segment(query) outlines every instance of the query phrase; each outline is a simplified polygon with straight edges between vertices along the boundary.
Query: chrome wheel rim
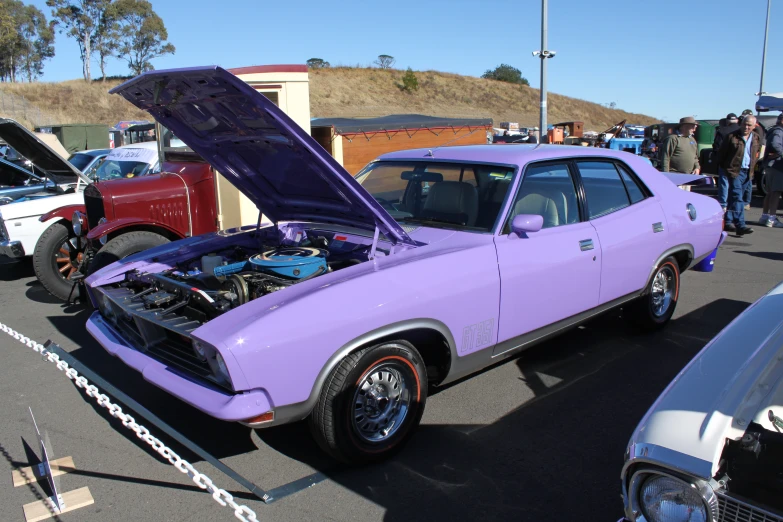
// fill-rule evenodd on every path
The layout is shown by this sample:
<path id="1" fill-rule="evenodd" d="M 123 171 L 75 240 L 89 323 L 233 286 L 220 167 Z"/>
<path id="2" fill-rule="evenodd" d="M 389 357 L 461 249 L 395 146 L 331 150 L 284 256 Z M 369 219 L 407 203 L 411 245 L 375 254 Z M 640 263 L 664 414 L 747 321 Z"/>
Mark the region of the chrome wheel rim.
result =
<path id="1" fill-rule="evenodd" d="M 653 314 L 657 317 L 663 316 L 669 309 L 673 300 L 676 283 L 674 270 L 670 266 L 665 266 L 658 271 L 653 280 L 651 291 L 652 308 Z"/>
<path id="2" fill-rule="evenodd" d="M 382 442 L 394 435 L 403 423 L 410 408 L 411 393 L 402 373 L 391 364 L 383 363 L 373 368 L 365 374 L 357 386 L 353 401 L 352 424 L 355 431 L 364 441 L 373 443 Z"/>

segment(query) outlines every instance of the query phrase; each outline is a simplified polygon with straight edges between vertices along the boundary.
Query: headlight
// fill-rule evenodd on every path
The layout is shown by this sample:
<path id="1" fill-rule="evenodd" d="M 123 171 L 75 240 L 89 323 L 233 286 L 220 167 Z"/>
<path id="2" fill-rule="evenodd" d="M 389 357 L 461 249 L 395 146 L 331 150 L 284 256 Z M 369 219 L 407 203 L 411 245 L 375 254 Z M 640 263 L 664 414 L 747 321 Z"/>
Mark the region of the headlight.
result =
<path id="1" fill-rule="evenodd" d="M 108 239 L 108 235 L 104 235 L 99 238 L 99 242 L 103 245 L 107 244 Z M 108 221 L 105 217 L 101 217 L 103 218 L 100 218 L 96 226 L 100 226 L 108 222 Z"/>
<path id="2" fill-rule="evenodd" d="M 193 341 L 193 347 L 198 356 L 202 358 L 204 360 L 206 360 L 208 356 L 207 351 L 204 345 L 198 341 Z"/>
<path id="3" fill-rule="evenodd" d="M 224 379 L 228 382 L 230 382 L 230 377 L 225 362 L 223 358 L 219 352 L 217 352 L 216 359 L 219 372 Z"/>
<path id="4" fill-rule="evenodd" d="M 83 232 L 85 232 L 84 228 L 85 223 L 84 214 L 78 211 L 75 211 L 72 216 L 72 225 L 74 232 L 76 236 L 82 236 Z"/>
<path id="5" fill-rule="evenodd" d="M 653 475 L 643 483 L 639 496 L 640 505 L 646 520 L 650 522 L 704 522 L 708 521 L 705 503 L 699 492 L 692 485 L 671 477 L 659 475 Z"/>

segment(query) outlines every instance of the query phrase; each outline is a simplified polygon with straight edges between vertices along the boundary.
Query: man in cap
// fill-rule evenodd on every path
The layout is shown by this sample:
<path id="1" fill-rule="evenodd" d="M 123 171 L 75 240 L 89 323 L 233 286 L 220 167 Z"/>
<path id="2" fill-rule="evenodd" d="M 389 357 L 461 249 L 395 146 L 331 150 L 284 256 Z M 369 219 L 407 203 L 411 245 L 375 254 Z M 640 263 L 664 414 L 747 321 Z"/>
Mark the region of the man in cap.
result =
<path id="1" fill-rule="evenodd" d="M 660 150 L 660 167 L 663 172 L 672 172 L 690 174 L 700 174 L 700 166 L 698 160 L 698 148 L 693 134 L 697 126 L 696 120 L 692 117 L 685 117 L 680 119 L 678 130 L 666 137 Z M 690 190 L 690 186 L 686 186 L 685 190 Z"/>
<path id="2" fill-rule="evenodd" d="M 775 126 L 771 127 L 767 133 L 767 140 L 763 163 L 764 173 L 767 183 L 767 194 L 764 200 L 761 219 L 758 223 L 768 227 L 783 228 L 783 224 L 777 217 L 777 210 L 783 186 L 783 112 L 777 117 Z"/>
<path id="3" fill-rule="evenodd" d="M 722 143 L 727 135 L 738 129 L 738 119 L 737 115 L 733 113 L 729 113 L 724 120 L 726 124 L 719 126 L 716 130 L 713 146 L 712 157 L 715 162 L 717 158 L 717 154 L 720 149 Z M 726 211 L 729 182 L 728 175 L 718 166 L 718 177 L 717 182 L 718 200 L 724 212 Z"/>
<path id="4" fill-rule="evenodd" d="M 729 177 L 728 207 L 725 217 L 725 230 L 737 232 L 740 236 L 752 233 L 753 229 L 746 226 L 744 214 L 744 206 L 743 195 L 750 181 L 750 174 L 755 167 L 761 145 L 758 136 L 753 130 L 757 122 L 753 115 L 748 115 L 743 119 L 739 129 L 727 136 L 718 152 L 718 167 L 723 169 Z"/>

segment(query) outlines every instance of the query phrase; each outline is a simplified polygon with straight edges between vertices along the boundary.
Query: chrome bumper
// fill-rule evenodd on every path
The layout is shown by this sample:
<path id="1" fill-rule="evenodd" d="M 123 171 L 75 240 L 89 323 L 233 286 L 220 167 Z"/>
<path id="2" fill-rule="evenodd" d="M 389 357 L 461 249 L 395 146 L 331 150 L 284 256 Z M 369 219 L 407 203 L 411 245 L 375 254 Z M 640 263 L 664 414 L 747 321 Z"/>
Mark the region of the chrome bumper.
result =
<path id="1" fill-rule="evenodd" d="M 10 258 L 20 258 L 25 257 L 25 252 L 23 247 L 20 241 L 2 241 L 0 244 L 0 255 L 6 256 Z"/>

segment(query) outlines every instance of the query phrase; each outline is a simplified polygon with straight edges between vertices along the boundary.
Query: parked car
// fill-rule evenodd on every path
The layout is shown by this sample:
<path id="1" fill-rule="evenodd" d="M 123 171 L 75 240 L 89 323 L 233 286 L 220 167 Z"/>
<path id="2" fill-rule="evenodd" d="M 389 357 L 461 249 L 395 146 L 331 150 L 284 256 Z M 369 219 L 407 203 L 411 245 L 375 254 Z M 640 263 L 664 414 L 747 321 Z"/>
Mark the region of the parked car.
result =
<path id="1" fill-rule="evenodd" d="M 78 242 L 72 221 L 74 210 L 84 206 L 83 190 L 95 180 L 102 183 L 109 180 L 145 175 L 158 169 L 157 148 L 155 144 L 141 144 L 112 150 L 90 180 L 67 161 L 53 154 L 47 146 L 40 142 L 31 142 L 31 159 L 35 165 L 44 165 L 49 176 L 53 177 L 58 184 L 49 186 L 0 207 L 0 225 L 3 235 L 0 245 L 0 255 L 16 260 L 32 255 L 36 275 L 46 289 L 55 296 L 65 299 L 70 295 L 73 285 L 69 278 L 75 271 L 80 261 Z M 0 134 L 9 144 L 14 137 L 22 138 L 32 133 L 17 124 L 12 133 Z M 70 187 L 64 190 L 60 186 L 67 182 Z M 5 132 L 5 128 L 0 127 L 0 132 Z"/>
<path id="2" fill-rule="evenodd" d="M 704 347 L 666 388 L 640 422 L 629 442 L 621 475 L 626 521 L 668 521 L 753 522 L 779 522 L 783 520 L 783 486 L 780 473 L 783 456 L 783 346 L 780 341 L 783 330 L 783 282 L 749 307 Z"/>
<path id="3" fill-rule="evenodd" d="M 74 153 L 68 159 L 69 162 L 89 177 L 94 177 L 98 167 L 102 161 L 113 150 L 109 148 L 107 149 L 100 149 L 86 150 Z"/>
<path id="4" fill-rule="evenodd" d="M 219 67 L 148 72 L 112 90 L 148 112 L 243 192 L 272 222 L 193 237 L 159 246 L 104 267 L 87 278 L 87 291 L 96 309 L 86 327 L 106 350 L 140 372 L 146 380 L 213 417 L 262 428 L 307 419 L 318 443 L 335 458 L 354 463 L 386 458 L 410 437 L 422 417 L 429 386 L 443 385 L 480 370 L 618 305 L 639 328 L 660 329 L 670 320 L 679 298 L 681 272 L 709 261 L 724 237 L 722 211 L 715 200 L 677 187 L 701 177 L 659 173 L 641 158 L 607 149 L 520 145 L 515 147 L 483 145 L 401 151 L 382 155 L 353 178 L 290 118 L 250 86 Z"/>

